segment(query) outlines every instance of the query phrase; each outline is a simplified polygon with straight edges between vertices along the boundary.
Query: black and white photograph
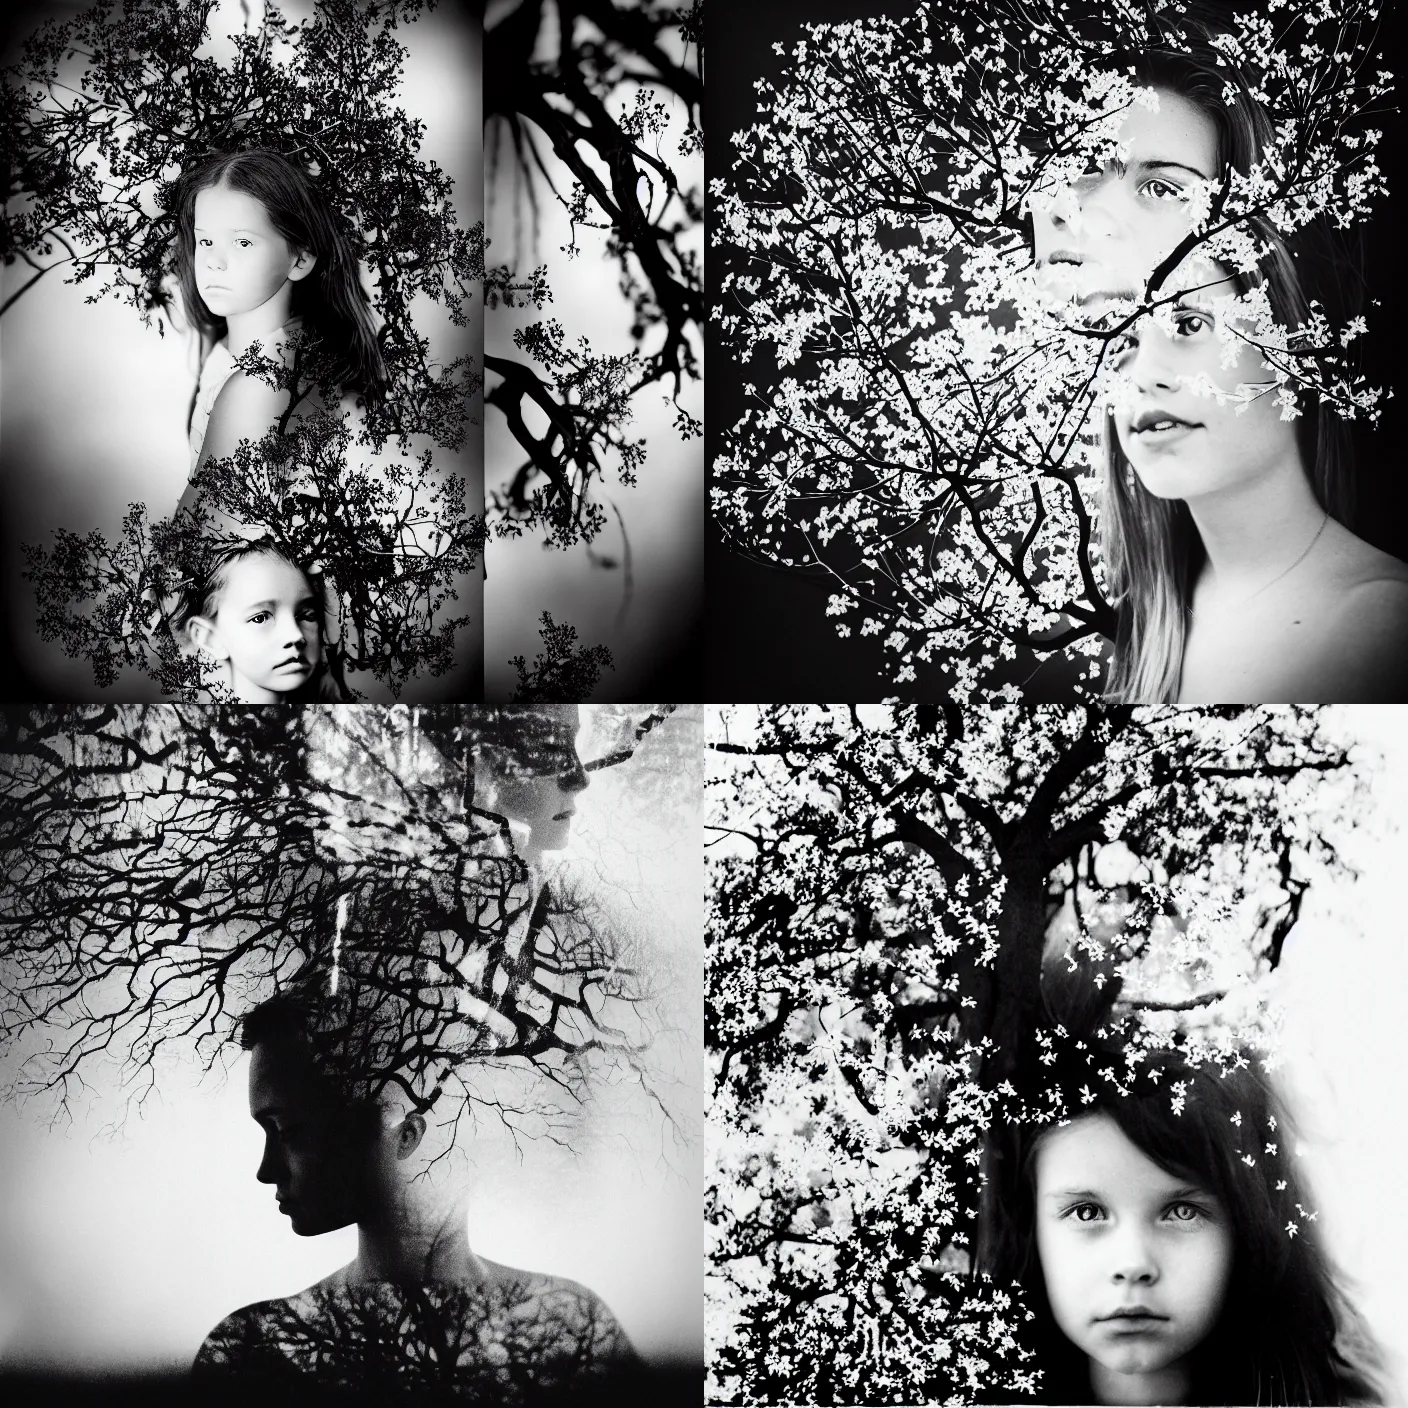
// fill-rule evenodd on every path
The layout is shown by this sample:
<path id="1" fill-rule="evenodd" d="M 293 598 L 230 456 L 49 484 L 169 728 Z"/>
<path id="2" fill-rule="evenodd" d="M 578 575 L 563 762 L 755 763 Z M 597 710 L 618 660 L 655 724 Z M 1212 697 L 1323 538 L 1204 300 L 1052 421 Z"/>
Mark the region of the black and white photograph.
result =
<path id="1" fill-rule="evenodd" d="M 1402 18 L 1381 0 L 551 0 L 547 0 L 15 0 L 0 23 L 0 855 L 0 1403 L 600 1405 L 604 1408 L 926 1408 L 930 1405 L 1407 1405 L 1408 931 L 1408 498 L 1401 469 Z"/>
<path id="2" fill-rule="evenodd" d="M 4 140 L 10 166 L 4 250 L 3 371 L 4 586 L 13 700 L 240 702 L 476 699 L 482 697 L 482 479 L 480 421 L 483 244 L 478 11 L 472 6 L 373 1 L 131 0 L 124 4 L 21 3 L 7 15 Z"/>
<path id="3" fill-rule="evenodd" d="M 8 1401 L 234 1401 L 481 1402 L 700 1402 L 702 1387 L 702 750 L 700 706 L 343 707 L 9 706 L 3 716 L 4 870 L 1 930 L 0 1376 Z"/>
<path id="4" fill-rule="evenodd" d="M 488 540 L 485 552 L 485 698 L 504 701 L 522 689 L 520 664 L 537 656 L 573 681 L 572 698 L 702 697 L 700 638 L 703 615 L 703 254 L 703 9 L 701 0 L 491 0 L 485 11 L 484 108 L 487 236 L 484 435 Z"/>
<path id="5" fill-rule="evenodd" d="M 966 699 L 973 690 L 1052 703 L 1399 703 L 1408 701 L 1408 546 L 1394 377 L 1401 320 L 1398 163 L 1402 139 L 1390 8 L 1369 1 L 1031 0 L 748 4 L 711 0 L 711 31 L 734 59 L 710 90 L 710 414 L 709 675 L 713 699 Z"/>
<path id="6" fill-rule="evenodd" d="M 711 1403 L 1368 1404 L 1404 1401 L 1408 1316 L 1402 1276 L 1408 1230 L 1401 1194 L 1408 1053 L 1401 1016 L 1408 934 L 1401 901 L 1402 829 L 1408 818 L 1408 742 L 1397 710 L 978 706 L 726 706 L 709 713 L 706 1035 L 709 1059 L 706 1314 Z"/>

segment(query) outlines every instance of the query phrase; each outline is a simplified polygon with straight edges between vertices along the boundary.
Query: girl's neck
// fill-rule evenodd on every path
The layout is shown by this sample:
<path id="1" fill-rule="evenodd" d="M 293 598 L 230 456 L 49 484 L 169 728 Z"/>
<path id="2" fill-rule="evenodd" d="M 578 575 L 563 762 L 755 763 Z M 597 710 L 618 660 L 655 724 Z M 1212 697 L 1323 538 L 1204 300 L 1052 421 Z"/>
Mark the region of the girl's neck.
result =
<path id="1" fill-rule="evenodd" d="M 485 1268 L 469 1247 L 467 1204 L 458 1197 L 439 1207 L 403 1207 L 387 1217 L 361 1221 L 358 1225 L 358 1255 L 349 1272 L 353 1279 L 363 1281 L 390 1281 L 408 1284 L 438 1283 L 470 1286 L 488 1279 Z"/>
<path id="2" fill-rule="evenodd" d="M 1304 552 L 1325 520 L 1325 513 L 1313 493 L 1297 454 L 1285 461 L 1233 488 L 1186 501 L 1206 553 L 1201 585 L 1237 597 L 1258 591 L 1287 569 Z"/>
<path id="3" fill-rule="evenodd" d="M 279 290 L 263 304 L 244 313 L 232 314 L 227 317 L 227 334 L 224 340 L 229 352 L 236 358 L 243 354 L 256 340 L 260 342 L 266 354 L 271 352 L 273 338 L 289 323 L 293 284 L 286 280 Z"/>

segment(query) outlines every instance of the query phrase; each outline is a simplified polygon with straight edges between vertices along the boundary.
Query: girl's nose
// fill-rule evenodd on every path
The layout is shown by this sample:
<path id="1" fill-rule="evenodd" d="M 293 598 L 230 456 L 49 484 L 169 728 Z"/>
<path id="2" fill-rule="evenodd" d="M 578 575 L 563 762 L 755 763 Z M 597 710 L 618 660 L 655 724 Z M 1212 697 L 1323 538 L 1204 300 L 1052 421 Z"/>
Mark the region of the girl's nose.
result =
<path id="1" fill-rule="evenodd" d="M 1114 1244 L 1111 1278 L 1118 1285 L 1151 1285 L 1158 1280 L 1159 1274 L 1157 1263 L 1146 1238 L 1136 1229 L 1131 1229 Z"/>
<path id="2" fill-rule="evenodd" d="M 256 1173 L 257 1181 L 267 1184 L 277 1183 L 281 1169 L 281 1162 L 278 1158 L 274 1141 L 266 1137 L 264 1153 Z"/>
<path id="3" fill-rule="evenodd" d="M 1147 320 L 1140 331 L 1138 342 L 1122 369 L 1139 391 L 1146 394 L 1158 390 L 1172 390 L 1177 388 L 1178 378 L 1171 365 L 1172 340 L 1161 330 Z"/>
<path id="4" fill-rule="evenodd" d="M 589 785 L 590 779 L 582 764 L 581 760 L 574 750 L 572 758 L 572 766 L 558 776 L 558 785 L 560 790 L 571 793 L 581 791 Z"/>
<path id="5" fill-rule="evenodd" d="M 1096 241 L 1113 237 L 1119 232 L 1121 225 L 1118 209 L 1118 180 L 1115 172 L 1108 170 L 1101 173 L 1084 176 L 1061 192 L 1051 206 L 1051 219 L 1056 229 L 1087 241 Z"/>

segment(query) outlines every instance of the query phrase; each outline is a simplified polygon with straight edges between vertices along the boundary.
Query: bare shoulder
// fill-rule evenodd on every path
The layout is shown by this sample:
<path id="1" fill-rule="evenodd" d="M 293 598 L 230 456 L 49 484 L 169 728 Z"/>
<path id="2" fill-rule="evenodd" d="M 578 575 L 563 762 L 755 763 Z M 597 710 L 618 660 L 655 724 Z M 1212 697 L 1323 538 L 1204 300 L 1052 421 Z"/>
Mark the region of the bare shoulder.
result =
<path id="1" fill-rule="evenodd" d="M 241 440 L 258 440 L 276 425 L 289 403 L 290 393 L 237 369 L 225 382 L 215 400 L 202 448 L 201 459 L 225 458 L 233 454 Z"/>
<path id="2" fill-rule="evenodd" d="M 1341 560 L 1340 584 L 1326 622 L 1332 667 L 1337 675 L 1336 702 L 1408 702 L 1408 565 L 1356 538 L 1354 551 Z"/>
<path id="3" fill-rule="evenodd" d="M 568 1278 L 544 1273 L 523 1271 L 491 1262 L 481 1257 L 480 1261 L 493 1284 L 503 1289 L 510 1314 L 516 1320 L 530 1319 L 541 1327 L 551 1325 L 556 1335 L 590 1344 L 593 1356 L 600 1359 L 633 1359 L 635 1352 L 616 1318 L 603 1299 L 588 1287 Z"/>
<path id="4" fill-rule="evenodd" d="M 1347 591 L 1382 584 L 1408 585 L 1408 564 L 1371 544 L 1336 523 L 1337 534 L 1334 542 L 1333 567 L 1334 573 Z"/>
<path id="5" fill-rule="evenodd" d="M 591 1302 L 600 1303 L 600 1299 L 587 1287 L 570 1279 L 545 1273 L 521 1270 L 479 1256 L 478 1260 L 489 1284 L 502 1288 L 526 1302 L 552 1296 L 562 1296 L 579 1300 L 584 1303 Z"/>
<path id="6" fill-rule="evenodd" d="M 270 1342 L 269 1324 L 280 1319 L 280 1311 L 290 1304 L 289 1300 L 270 1300 L 249 1304 L 224 1317 L 206 1336 L 197 1354 L 193 1368 L 198 1373 L 242 1372 L 253 1362 L 262 1358 Z"/>

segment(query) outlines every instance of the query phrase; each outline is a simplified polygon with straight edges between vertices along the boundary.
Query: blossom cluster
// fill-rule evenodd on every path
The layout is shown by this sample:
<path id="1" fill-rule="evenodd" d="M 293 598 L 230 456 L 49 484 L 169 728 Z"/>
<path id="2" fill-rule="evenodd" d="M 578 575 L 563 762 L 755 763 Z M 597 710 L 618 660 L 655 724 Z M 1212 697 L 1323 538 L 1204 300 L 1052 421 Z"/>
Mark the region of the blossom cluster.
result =
<path id="1" fill-rule="evenodd" d="M 1086 15 L 1062 0 L 1014 0 L 963 10 L 931 0 L 904 17 L 805 27 L 780 81 L 757 81 L 759 121 L 735 135 L 732 173 L 711 182 L 714 239 L 725 270 L 712 319 L 747 384 L 747 406 L 712 463 L 711 511 L 735 549 L 781 566 L 827 572 L 835 588 L 827 610 L 840 634 L 879 635 L 902 688 L 939 669 L 957 694 L 1011 680 L 1012 662 L 1066 655 L 1076 690 L 1098 692 L 1115 620 L 1100 553 L 1099 426 L 1123 393 L 1111 345 L 1141 317 L 1169 318 L 1180 280 L 1153 279 L 1140 297 L 1113 304 L 1095 324 L 1037 281 L 1028 222 L 1091 168 L 1121 159 L 1121 119 L 1134 103 L 1157 108 L 1158 94 L 1135 75 L 1143 51 L 1187 49 L 1178 6 L 1116 1 Z M 1224 363 L 1248 343 L 1262 351 L 1274 382 L 1236 395 L 1274 395 L 1286 419 L 1318 400 L 1345 418 L 1376 417 L 1383 393 L 1360 374 L 1356 358 L 1366 324 L 1313 301 L 1291 327 L 1276 317 L 1258 272 L 1275 249 L 1317 228 L 1362 226 L 1385 191 L 1374 115 L 1386 109 L 1391 80 L 1374 58 L 1377 8 L 1360 0 L 1270 1 L 1211 46 L 1228 73 L 1223 101 L 1255 108 L 1266 129 L 1259 160 L 1185 192 L 1190 230 L 1167 261 L 1214 260 L 1221 274 L 1253 274 L 1220 298 Z"/>

